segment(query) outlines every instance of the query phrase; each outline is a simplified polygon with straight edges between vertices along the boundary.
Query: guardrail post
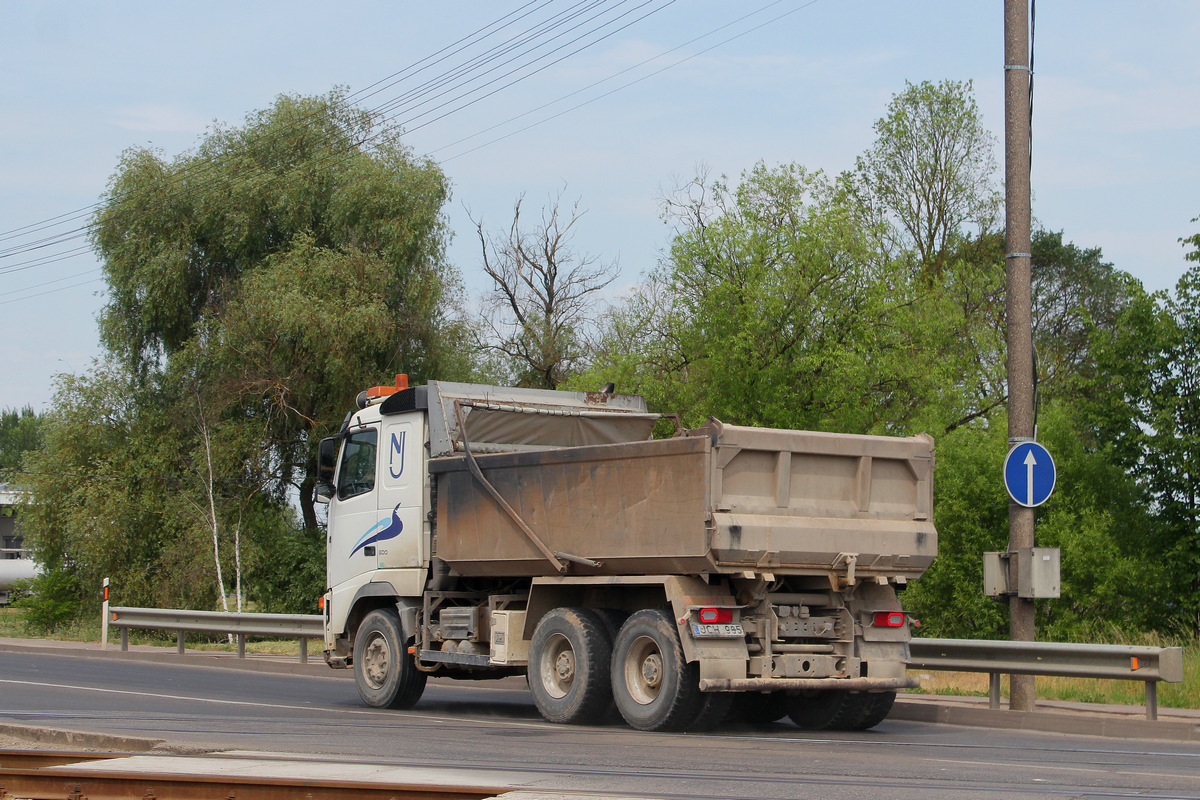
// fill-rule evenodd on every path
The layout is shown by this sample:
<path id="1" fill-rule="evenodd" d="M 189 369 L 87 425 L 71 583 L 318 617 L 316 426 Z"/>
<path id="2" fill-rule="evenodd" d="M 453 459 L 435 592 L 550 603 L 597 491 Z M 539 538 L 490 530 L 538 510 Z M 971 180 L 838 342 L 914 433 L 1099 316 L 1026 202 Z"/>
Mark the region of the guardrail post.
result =
<path id="1" fill-rule="evenodd" d="M 109 596 L 110 578 L 104 577 L 102 584 L 102 613 L 101 650 L 107 650 L 108 642 L 109 612 Z"/>
<path id="2" fill-rule="evenodd" d="M 185 633 L 181 630 L 177 632 L 177 653 L 180 655 L 184 655 L 185 651 Z"/>
<path id="3" fill-rule="evenodd" d="M 121 651 L 123 652 L 128 651 L 128 627 L 121 627 L 120 631 L 121 631 L 120 637 L 121 639 Z"/>
<path id="4" fill-rule="evenodd" d="M 1153 681 L 1145 681 L 1145 700 L 1146 716 L 1147 720 L 1153 721 L 1157 720 L 1158 703 L 1157 700 L 1157 683 Z"/>
<path id="5" fill-rule="evenodd" d="M 245 658 L 246 638 L 245 634 L 237 634 L 237 652 L 239 658 Z"/>
<path id="6" fill-rule="evenodd" d="M 304 664 L 308 663 L 308 652 L 307 637 L 300 637 L 299 641 L 300 659 L 301 663 Z"/>
<path id="7" fill-rule="evenodd" d="M 989 674 L 989 709 L 1000 709 L 1001 705 L 1001 673 L 993 672 Z"/>

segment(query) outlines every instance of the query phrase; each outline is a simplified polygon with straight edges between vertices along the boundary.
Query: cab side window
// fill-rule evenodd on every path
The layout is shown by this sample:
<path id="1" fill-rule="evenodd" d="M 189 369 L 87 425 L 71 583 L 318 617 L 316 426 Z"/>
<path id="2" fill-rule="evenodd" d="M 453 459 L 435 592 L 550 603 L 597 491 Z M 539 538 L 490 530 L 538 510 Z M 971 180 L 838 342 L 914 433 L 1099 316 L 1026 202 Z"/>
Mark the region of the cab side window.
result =
<path id="1" fill-rule="evenodd" d="M 352 434 L 346 438 L 343 448 L 341 468 L 337 480 L 337 495 L 339 500 L 343 500 L 372 491 L 375 483 L 376 469 L 377 433 L 376 429 L 366 429 Z"/>

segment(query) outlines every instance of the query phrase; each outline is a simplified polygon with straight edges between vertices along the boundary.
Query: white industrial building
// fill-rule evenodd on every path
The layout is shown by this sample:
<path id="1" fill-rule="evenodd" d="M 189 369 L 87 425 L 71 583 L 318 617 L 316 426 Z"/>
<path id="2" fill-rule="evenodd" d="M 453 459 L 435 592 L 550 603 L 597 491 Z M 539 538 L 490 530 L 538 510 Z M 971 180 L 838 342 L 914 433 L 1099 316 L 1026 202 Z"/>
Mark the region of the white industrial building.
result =
<path id="1" fill-rule="evenodd" d="M 13 582 L 31 579 L 37 574 L 36 566 L 23 546 L 23 539 L 18 530 L 16 509 L 21 499 L 22 491 L 17 487 L 7 484 L 0 484 L 0 605 L 7 605 L 10 601 Z"/>

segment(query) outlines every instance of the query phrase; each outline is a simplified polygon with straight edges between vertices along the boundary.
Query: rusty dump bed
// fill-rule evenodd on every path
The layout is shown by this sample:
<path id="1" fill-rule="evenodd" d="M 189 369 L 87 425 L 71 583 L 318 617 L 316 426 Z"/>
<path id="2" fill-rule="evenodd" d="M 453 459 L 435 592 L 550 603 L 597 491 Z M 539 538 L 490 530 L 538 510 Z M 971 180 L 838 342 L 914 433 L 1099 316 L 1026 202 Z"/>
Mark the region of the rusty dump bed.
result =
<path id="1" fill-rule="evenodd" d="M 739 427 L 713 422 L 709 427 L 671 439 L 474 456 L 482 475 L 526 526 L 525 531 L 471 471 L 467 456 L 430 459 L 430 471 L 438 493 L 435 554 L 462 575 L 537 576 L 559 574 L 545 550 L 560 555 L 572 574 L 624 575 L 764 571 L 780 574 L 822 574 L 852 570 L 858 577 L 919 577 L 932 562 L 937 544 L 932 518 L 933 441 L 926 435 L 905 438 L 821 433 Z"/>

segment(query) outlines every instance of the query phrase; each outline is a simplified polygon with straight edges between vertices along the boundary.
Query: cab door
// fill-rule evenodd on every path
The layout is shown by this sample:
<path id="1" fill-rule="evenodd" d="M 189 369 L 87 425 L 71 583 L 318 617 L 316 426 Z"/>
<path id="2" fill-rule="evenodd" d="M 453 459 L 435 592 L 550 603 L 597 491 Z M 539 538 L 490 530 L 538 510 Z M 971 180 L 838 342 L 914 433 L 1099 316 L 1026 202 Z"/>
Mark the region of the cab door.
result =
<path id="1" fill-rule="evenodd" d="M 381 525 L 379 496 L 376 490 L 379 476 L 379 425 L 363 425 L 344 436 L 335 481 L 335 492 L 329 507 L 330 538 L 327 550 L 327 568 L 330 588 L 334 588 L 376 567 L 376 547 L 372 538 L 387 525 Z"/>
<path id="2" fill-rule="evenodd" d="M 425 416 L 422 412 L 383 417 L 380 444 L 380 470 L 379 509 L 381 516 L 386 513 L 391 523 L 377 542 L 377 566 L 381 569 L 423 569 L 428 563 L 424 542 L 424 500 L 426 493 L 427 472 L 424 466 Z"/>

